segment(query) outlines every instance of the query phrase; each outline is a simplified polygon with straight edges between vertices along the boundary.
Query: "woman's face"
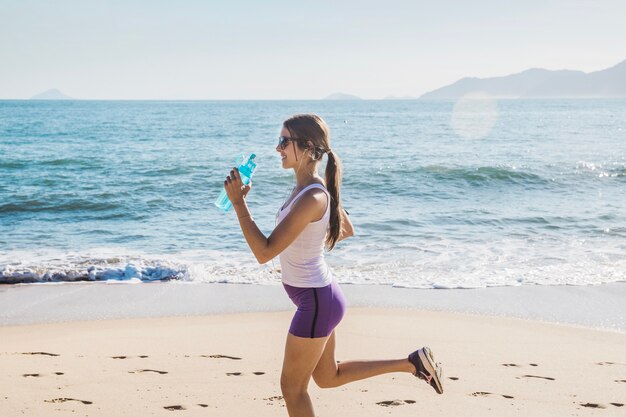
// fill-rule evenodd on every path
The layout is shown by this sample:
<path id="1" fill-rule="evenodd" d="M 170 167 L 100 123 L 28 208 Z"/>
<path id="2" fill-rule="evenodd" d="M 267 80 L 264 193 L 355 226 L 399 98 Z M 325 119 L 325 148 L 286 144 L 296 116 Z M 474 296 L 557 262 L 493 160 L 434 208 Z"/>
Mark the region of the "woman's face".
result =
<path id="1" fill-rule="evenodd" d="M 283 169 L 296 168 L 300 161 L 304 156 L 302 152 L 295 141 L 288 141 L 285 149 L 282 149 L 280 145 L 276 145 L 276 151 L 281 155 L 282 165 Z M 283 126 L 280 133 L 280 136 L 290 138 L 291 136 L 290 132 Z M 296 151 L 297 153 L 297 159 L 296 156 Z"/>

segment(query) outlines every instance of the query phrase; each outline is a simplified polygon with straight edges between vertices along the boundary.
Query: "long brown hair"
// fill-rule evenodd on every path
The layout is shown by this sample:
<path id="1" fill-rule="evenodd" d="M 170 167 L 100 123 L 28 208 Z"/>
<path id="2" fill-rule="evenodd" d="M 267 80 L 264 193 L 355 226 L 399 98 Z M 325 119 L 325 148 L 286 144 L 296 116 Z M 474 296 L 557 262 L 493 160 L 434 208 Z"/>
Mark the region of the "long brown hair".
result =
<path id="1" fill-rule="evenodd" d="M 330 133 L 327 123 L 320 117 L 313 114 L 301 114 L 290 117 L 282 124 L 290 133 L 291 137 L 295 139 L 298 144 L 301 148 L 310 150 L 313 161 L 319 160 L 324 154 L 328 154 L 328 158 L 325 170 L 325 180 L 327 189 L 330 195 L 330 216 L 329 231 L 326 237 L 326 246 L 329 251 L 333 249 L 341 233 L 341 212 L 343 211 L 341 203 L 340 191 L 342 176 L 342 166 L 341 161 L 336 153 L 331 149 L 330 142 Z M 314 145 L 310 146 L 309 141 Z"/>

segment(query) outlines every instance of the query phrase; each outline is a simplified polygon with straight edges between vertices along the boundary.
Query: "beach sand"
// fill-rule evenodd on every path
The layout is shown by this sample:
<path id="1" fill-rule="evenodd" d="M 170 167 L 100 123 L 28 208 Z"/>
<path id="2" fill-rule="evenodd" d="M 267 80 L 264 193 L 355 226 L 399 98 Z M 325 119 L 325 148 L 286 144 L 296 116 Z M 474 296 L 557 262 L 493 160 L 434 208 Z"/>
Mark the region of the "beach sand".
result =
<path id="1" fill-rule="evenodd" d="M 0 415 L 5 416 L 224 416 L 287 416 L 279 385 L 284 342 L 292 311 L 177 317 L 141 318 L 0 326 Z M 310 392 L 318 416 L 593 416 L 626 416 L 626 333 L 508 318 L 399 308 L 351 308 L 337 330 L 337 360 L 399 358 L 424 345 L 429 345 L 444 368 L 444 395 L 438 395 L 425 383 L 409 374 L 389 374 L 331 389 L 320 389 L 311 381 Z"/>

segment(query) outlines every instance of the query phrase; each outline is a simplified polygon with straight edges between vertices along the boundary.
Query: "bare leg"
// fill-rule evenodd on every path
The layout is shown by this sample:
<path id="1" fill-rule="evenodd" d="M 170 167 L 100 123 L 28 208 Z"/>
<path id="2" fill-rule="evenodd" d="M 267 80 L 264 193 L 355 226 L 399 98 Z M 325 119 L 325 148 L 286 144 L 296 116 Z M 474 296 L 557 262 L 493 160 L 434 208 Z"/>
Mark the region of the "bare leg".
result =
<path id="1" fill-rule="evenodd" d="M 415 373 L 415 368 L 408 360 L 408 358 L 393 360 L 348 361 L 337 364 L 335 358 L 335 330 L 329 337 L 323 352 L 312 374 L 313 378 L 318 386 L 322 388 L 328 388 L 340 386 L 347 383 L 387 373 L 396 372 L 404 372 Z"/>
<path id="2" fill-rule="evenodd" d="M 311 376 L 319 361 L 328 339 L 328 337 L 318 338 L 301 338 L 288 333 L 285 349 L 285 353 L 281 378 L 281 388 L 286 404 L 288 413 L 290 417 L 314 417 L 314 410 L 307 390 Z"/>

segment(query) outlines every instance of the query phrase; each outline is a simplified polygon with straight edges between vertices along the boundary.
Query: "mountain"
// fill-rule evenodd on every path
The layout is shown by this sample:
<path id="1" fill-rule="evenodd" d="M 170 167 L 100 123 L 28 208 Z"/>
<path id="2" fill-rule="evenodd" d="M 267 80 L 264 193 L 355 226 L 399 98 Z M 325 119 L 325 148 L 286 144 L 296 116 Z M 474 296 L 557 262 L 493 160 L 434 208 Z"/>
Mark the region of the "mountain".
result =
<path id="1" fill-rule="evenodd" d="M 324 100 L 361 100 L 361 98 L 354 95 L 347 94 L 341 93 L 334 93 L 324 98 Z"/>
<path id="2" fill-rule="evenodd" d="M 383 98 L 383 100 L 415 100 L 416 98 L 417 97 L 407 96 L 397 96 L 391 95 Z"/>
<path id="3" fill-rule="evenodd" d="M 457 99 L 467 94 L 481 92 L 497 98 L 582 98 L 605 97 L 626 97 L 626 60 L 612 67 L 599 71 L 588 73 L 580 71 L 563 70 L 555 71 L 543 69 L 530 69 L 519 73 L 501 77 L 481 78 L 464 78 L 452 84 L 424 94 L 419 98 L 426 99 Z"/>
<path id="4" fill-rule="evenodd" d="M 31 100 L 74 100 L 74 98 L 67 96 L 57 89 L 51 89 L 31 97 Z"/>

